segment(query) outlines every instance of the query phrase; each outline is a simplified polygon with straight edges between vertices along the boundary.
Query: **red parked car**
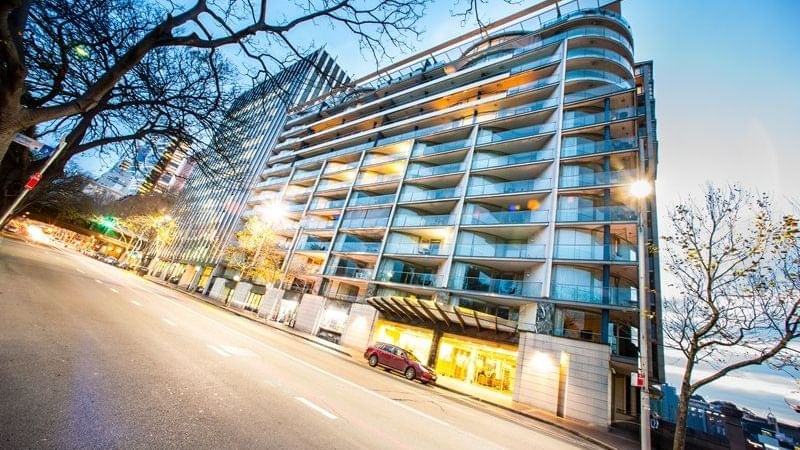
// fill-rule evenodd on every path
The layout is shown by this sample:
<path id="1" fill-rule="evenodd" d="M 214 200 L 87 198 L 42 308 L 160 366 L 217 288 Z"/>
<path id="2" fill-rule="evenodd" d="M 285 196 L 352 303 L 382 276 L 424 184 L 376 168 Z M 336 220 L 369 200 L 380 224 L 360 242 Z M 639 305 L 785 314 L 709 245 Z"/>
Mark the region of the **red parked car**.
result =
<path id="1" fill-rule="evenodd" d="M 389 370 L 394 370 L 403 373 L 406 379 L 411 380 L 418 380 L 425 384 L 435 382 L 437 377 L 434 371 L 430 368 L 424 365 L 409 351 L 391 344 L 383 343 L 376 343 L 366 349 L 364 356 L 368 361 L 369 365 L 373 367 L 380 365 Z"/>

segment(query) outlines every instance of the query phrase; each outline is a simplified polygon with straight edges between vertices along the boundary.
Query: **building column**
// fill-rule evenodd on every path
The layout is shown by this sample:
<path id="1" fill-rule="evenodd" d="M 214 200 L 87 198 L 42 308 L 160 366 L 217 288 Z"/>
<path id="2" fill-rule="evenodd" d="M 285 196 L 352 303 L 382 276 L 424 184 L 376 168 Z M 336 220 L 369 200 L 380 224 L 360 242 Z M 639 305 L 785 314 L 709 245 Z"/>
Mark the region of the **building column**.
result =
<path id="1" fill-rule="evenodd" d="M 440 341 L 444 333 L 441 326 L 438 322 L 434 326 L 432 339 L 428 357 L 427 366 L 432 368 L 435 370 L 436 366 L 435 366 L 438 354 L 438 349 Z"/>

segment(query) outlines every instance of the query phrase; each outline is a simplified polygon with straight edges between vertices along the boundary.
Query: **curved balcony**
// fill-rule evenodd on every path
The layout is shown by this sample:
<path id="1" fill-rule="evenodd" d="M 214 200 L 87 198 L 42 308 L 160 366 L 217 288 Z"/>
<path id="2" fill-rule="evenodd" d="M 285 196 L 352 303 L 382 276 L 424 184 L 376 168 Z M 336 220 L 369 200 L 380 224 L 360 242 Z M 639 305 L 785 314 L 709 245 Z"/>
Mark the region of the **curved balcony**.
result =
<path id="1" fill-rule="evenodd" d="M 632 89 L 634 86 L 634 82 L 630 79 L 623 78 L 616 74 L 602 70 L 592 69 L 577 69 L 567 71 L 565 75 L 565 81 L 599 81 L 608 83 L 621 89 Z M 565 104 L 567 101 L 568 96 L 565 96 Z"/>
<path id="2" fill-rule="evenodd" d="M 519 280 L 505 279 L 500 279 L 485 277 L 463 277 L 456 279 L 450 279 L 450 286 L 452 289 L 510 296 L 533 298 L 541 296 L 542 288 L 542 283 L 532 281 L 528 282 Z"/>
<path id="3" fill-rule="evenodd" d="M 389 204 L 393 203 L 395 198 L 396 194 L 392 193 L 393 194 L 388 194 L 376 196 L 355 196 L 351 198 L 348 207 L 364 206 L 371 206 L 378 205 Z"/>
<path id="4" fill-rule="evenodd" d="M 528 70 L 532 70 L 540 68 L 558 61 L 561 59 L 559 54 L 544 57 L 531 61 L 517 65 L 511 68 L 512 69 L 508 72 L 512 75 L 514 75 Z"/>
<path id="5" fill-rule="evenodd" d="M 526 152 L 494 157 L 479 159 L 480 155 L 476 155 L 476 159 L 473 159 L 472 166 L 472 170 L 477 170 L 515 165 L 526 164 L 554 159 L 554 149 L 544 149 Z"/>
<path id="6" fill-rule="evenodd" d="M 558 208 L 556 215 L 556 221 L 564 223 L 585 222 L 636 222 L 638 219 L 638 213 L 633 209 L 626 206 L 599 206 L 597 207 L 591 207 L 568 209 Z"/>
<path id="7" fill-rule="evenodd" d="M 631 85 L 623 84 L 624 85 L 609 84 L 590 89 L 572 92 L 565 94 L 564 99 L 565 104 L 608 96 L 633 89 L 633 85 L 631 81 Z"/>
<path id="8" fill-rule="evenodd" d="M 544 179 L 525 180 L 494 183 L 468 187 L 467 192 L 467 196 L 481 196 L 492 195 L 511 194 L 531 192 L 552 189 L 552 180 L 549 178 L 542 178 Z"/>
<path id="9" fill-rule="evenodd" d="M 544 78 L 511 88 L 506 91 L 506 96 L 512 96 L 520 93 L 529 91 L 541 88 L 550 85 L 556 84 L 561 81 L 559 76 L 552 76 Z"/>
<path id="10" fill-rule="evenodd" d="M 457 188 L 445 188 L 441 189 L 413 192 L 405 192 L 401 194 L 400 199 L 401 202 L 406 202 L 427 201 L 453 199 L 457 198 L 460 194 Z"/>
<path id="11" fill-rule="evenodd" d="M 566 130 L 574 128 L 578 128 L 608 122 L 630 119 L 634 118 L 638 115 L 639 111 L 637 108 L 632 107 L 628 108 L 623 108 L 591 114 L 578 114 L 572 117 L 564 118 L 562 127 Z"/>
<path id="12" fill-rule="evenodd" d="M 550 98 L 545 100 L 530 103 L 523 105 L 501 109 L 496 112 L 495 117 L 496 119 L 513 116 L 521 115 L 536 112 L 555 107 L 558 105 L 558 99 L 554 98 Z"/>
<path id="13" fill-rule="evenodd" d="M 589 58 L 596 59 L 603 59 L 611 61 L 621 66 L 632 76 L 634 72 L 634 69 L 630 61 L 622 55 L 614 51 L 605 48 L 589 47 L 583 47 L 581 48 L 575 48 L 567 50 L 567 59 Z"/>
<path id="14" fill-rule="evenodd" d="M 455 217 L 452 215 L 448 214 L 446 215 L 424 215 L 420 216 L 408 215 L 399 215 L 394 218 L 392 227 L 436 227 L 453 225 Z"/>
<path id="15" fill-rule="evenodd" d="M 418 166 L 409 168 L 405 179 L 412 179 L 457 173 L 463 171 L 465 166 L 463 162 L 454 163 L 437 166 L 428 166 L 424 167 Z"/>
<path id="16" fill-rule="evenodd" d="M 545 259 L 545 245 L 538 245 L 510 243 L 505 244 L 501 243 L 498 244 L 460 244 L 456 245 L 456 249 L 455 256 L 468 257 L 495 258 L 528 259 Z"/>
<path id="17" fill-rule="evenodd" d="M 474 212 L 470 214 L 463 214 L 461 222 L 462 225 L 511 225 L 541 223 L 547 223 L 549 220 L 549 211 L 545 210 L 526 210 L 522 211 L 509 211 L 487 212 Z"/>
<path id="18" fill-rule="evenodd" d="M 614 244 L 607 247 L 601 244 L 555 244 L 553 258 L 564 260 L 596 261 L 611 262 L 637 262 L 637 249 L 635 245 L 631 244 Z"/>
<path id="19" fill-rule="evenodd" d="M 552 283 L 551 288 L 550 298 L 560 300 L 598 305 L 608 305 L 626 307 L 638 307 L 638 289 L 631 287 L 612 287 L 592 286 Z"/>
<path id="20" fill-rule="evenodd" d="M 628 150 L 638 150 L 638 138 L 619 138 L 617 139 L 585 143 L 569 146 L 563 146 L 561 149 L 561 157 L 565 158 L 592 155 Z"/>
<path id="21" fill-rule="evenodd" d="M 560 177 L 559 184 L 559 188 L 570 188 L 589 187 L 622 184 L 635 178 L 635 172 L 630 170 L 621 170 L 619 171 L 601 172 L 585 173 L 576 175 Z"/>

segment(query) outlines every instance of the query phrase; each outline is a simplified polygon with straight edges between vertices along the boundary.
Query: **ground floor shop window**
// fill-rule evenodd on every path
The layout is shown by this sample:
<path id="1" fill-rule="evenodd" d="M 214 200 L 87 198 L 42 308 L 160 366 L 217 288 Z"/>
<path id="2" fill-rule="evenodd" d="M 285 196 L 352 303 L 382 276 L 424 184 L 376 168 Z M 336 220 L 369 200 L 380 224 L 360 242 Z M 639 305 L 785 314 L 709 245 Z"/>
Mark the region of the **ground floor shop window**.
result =
<path id="1" fill-rule="evenodd" d="M 427 363 L 433 338 L 433 331 L 420 328 L 407 326 L 383 321 L 379 321 L 376 326 L 374 336 L 374 341 L 388 343 L 400 347 L 413 353 L 421 362 Z"/>
<path id="2" fill-rule="evenodd" d="M 512 394 L 516 369 L 517 355 L 517 349 L 510 345 L 446 335 L 440 340 L 436 364 L 436 371 L 439 375 L 474 385 L 491 389 L 506 394 Z"/>
<path id="3" fill-rule="evenodd" d="M 250 292 L 242 308 L 249 311 L 257 311 L 263 299 L 263 295 L 261 294 Z"/>
<path id="4" fill-rule="evenodd" d="M 298 301 L 282 299 L 280 303 L 279 309 L 275 320 L 279 322 L 285 323 L 290 326 L 293 326 L 296 312 L 299 303 Z"/>

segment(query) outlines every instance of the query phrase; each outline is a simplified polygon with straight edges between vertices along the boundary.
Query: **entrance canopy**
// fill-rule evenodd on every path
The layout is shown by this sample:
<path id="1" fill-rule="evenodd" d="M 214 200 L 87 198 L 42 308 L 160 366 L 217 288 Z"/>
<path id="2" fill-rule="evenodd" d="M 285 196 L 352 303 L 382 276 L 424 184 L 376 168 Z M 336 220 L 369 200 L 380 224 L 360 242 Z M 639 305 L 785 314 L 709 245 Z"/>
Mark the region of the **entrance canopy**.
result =
<path id="1" fill-rule="evenodd" d="M 487 331 L 512 334 L 517 332 L 517 321 L 500 318 L 493 315 L 455 306 L 441 304 L 431 300 L 424 300 L 411 297 L 385 296 L 369 297 L 366 302 L 387 316 L 395 318 L 405 322 L 420 323 L 426 323 L 434 326 L 443 324 L 448 329 L 459 329 L 463 331 L 470 329 L 480 332 Z"/>

